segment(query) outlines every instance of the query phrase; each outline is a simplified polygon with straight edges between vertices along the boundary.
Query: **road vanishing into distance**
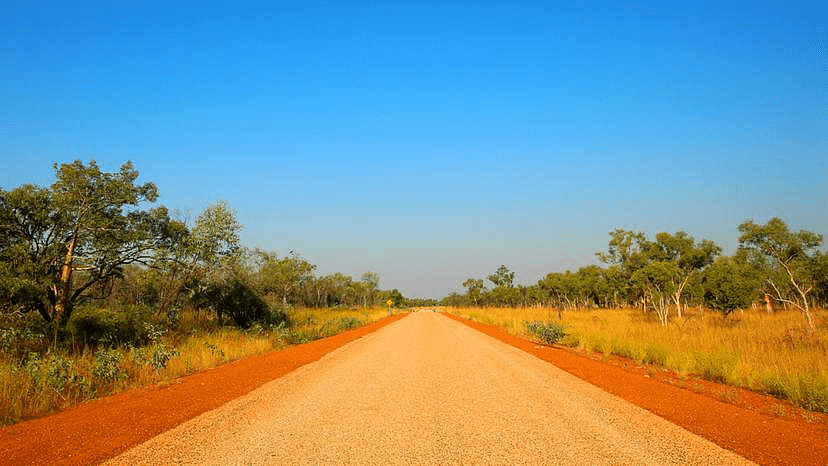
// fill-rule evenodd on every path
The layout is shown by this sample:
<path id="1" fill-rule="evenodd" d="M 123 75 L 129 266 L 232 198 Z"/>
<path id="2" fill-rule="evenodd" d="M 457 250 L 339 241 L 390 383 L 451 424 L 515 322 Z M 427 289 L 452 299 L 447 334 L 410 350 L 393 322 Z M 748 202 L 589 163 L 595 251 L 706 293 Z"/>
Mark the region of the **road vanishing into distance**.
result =
<path id="1" fill-rule="evenodd" d="M 193 419 L 138 446 L 109 461 L 108 465 L 163 464 L 235 465 L 282 464 L 631 464 L 720 465 L 753 463 L 671 423 L 587 383 L 535 357 L 437 313 L 420 311 L 336 350 L 326 356 L 225 405 Z"/>

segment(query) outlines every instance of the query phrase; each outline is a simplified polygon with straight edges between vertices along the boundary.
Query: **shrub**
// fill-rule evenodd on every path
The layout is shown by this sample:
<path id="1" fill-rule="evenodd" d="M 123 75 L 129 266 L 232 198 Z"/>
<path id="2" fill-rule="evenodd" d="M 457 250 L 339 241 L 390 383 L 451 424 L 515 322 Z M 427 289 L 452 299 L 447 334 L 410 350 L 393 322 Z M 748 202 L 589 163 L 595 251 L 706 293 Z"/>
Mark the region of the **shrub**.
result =
<path id="1" fill-rule="evenodd" d="M 546 344 L 551 345 L 557 342 L 566 336 L 565 327 L 562 325 L 552 321 L 545 323 L 538 321 L 527 322 L 525 324 L 527 331 L 535 336 Z"/>
<path id="2" fill-rule="evenodd" d="M 45 363 L 45 383 L 59 393 L 63 391 L 66 387 L 70 379 L 70 375 L 71 365 L 70 361 L 61 355 L 50 354 Z"/>
<path id="3" fill-rule="evenodd" d="M 781 376 L 773 374 L 765 374 L 762 378 L 760 383 L 763 391 L 767 394 L 780 399 L 791 399 L 791 392 L 790 387 Z"/>
<path id="4" fill-rule="evenodd" d="M 168 347 L 166 344 L 162 343 L 156 346 L 149 358 L 148 363 L 157 370 L 165 368 L 168 364 L 169 360 L 180 355 L 178 349 L 174 347 Z"/>
<path id="5" fill-rule="evenodd" d="M 45 336 L 49 333 L 45 327 L 46 325 L 39 317 L 29 316 L 25 316 L 21 318 L 15 318 L 11 317 L 0 321 L 0 351 L 18 360 L 23 360 L 31 353 L 42 353 L 46 351 L 49 346 L 49 339 Z"/>
<path id="6" fill-rule="evenodd" d="M 560 341 L 562 345 L 573 348 L 577 348 L 581 343 L 581 335 L 577 332 L 570 332 L 565 335 Z"/>
<path id="7" fill-rule="evenodd" d="M 116 381 L 127 376 L 126 372 L 119 367 L 122 359 L 122 354 L 120 350 L 113 348 L 99 349 L 95 354 L 94 366 L 92 370 L 92 375 L 97 379 L 104 381 Z"/>
<path id="8" fill-rule="evenodd" d="M 225 352 L 217 347 L 217 345 L 205 341 L 203 344 L 204 347 L 209 350 L 212 355 L 221 359 L 223 359 L 226 357 Z"/>
<path id="9" fill-rule="evenodd" d="M 68 324 L 68 330 L 74 336 L 75 340 L 87 346 L 94 347 L 102 345 L 115 346 L 127 344 L 138 346 L 144 345 L 158 338 L 162 332 L 156 325 L 152 324 L 152 310 L 144 305 L 135 305 L 116 310 L 88 307 L 78 309 Z"/>
<path id="10" fill-rule="evenodd" d="M 165 368 L 170 360 L 174 357 L 178 357 L 180 353 L 178 349 L 174 347 L 167 346 L 167 344 L 162 342 L 152 346 L 154 347 L 133 349 L 133 360 L 140 365 L 152 366 L 155 370 L 160 370 Z M 219 354 L 223 357 L 225 352 L 218 350 L 216 346 L 205 342 L 205 347 L 211 350 L 214 355 Z"/>

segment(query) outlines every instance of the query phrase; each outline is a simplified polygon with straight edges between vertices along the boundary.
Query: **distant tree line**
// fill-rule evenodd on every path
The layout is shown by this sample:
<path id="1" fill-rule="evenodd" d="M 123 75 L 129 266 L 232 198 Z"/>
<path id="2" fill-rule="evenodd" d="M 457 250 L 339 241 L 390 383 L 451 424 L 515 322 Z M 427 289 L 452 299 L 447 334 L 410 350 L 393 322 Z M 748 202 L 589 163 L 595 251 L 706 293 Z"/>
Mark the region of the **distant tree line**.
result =
<path id="1" fill-rule="evenodd" d="M 254 322 L 268 323 L 283 316 L 282 309 L 291 306 L 325 307 L 342 306 L 371 306 L 391 299 L 397 307 L 405 305 L 405 299 L 398 290 L 384 291 L 379 289 L 379 275 L 367 272 L 357 279 L 339 273 L 317 277 L 314 273 L 316 267 L 293 252 L 281 258 L 274 252 L 240 247 L 238 234 L 241 228 L 232 209 L 222 201 L 208 206 L 191 225 L 171 217 L 165 206 L 146 207 L 158 199 L 158 190 L 154 183 L 137 184 L 138 172 L 128 161 L 116 173 L 105 173 L 93 160 L 86 164 L 79 160 L 72 163 L 54 165 L 56 180 L 49 188 L 26 184 L 8 191 L 0 190 L 0 323 L 22 318 L 34 313 L 54 327 L 56 335 L 67 326 L 77 306 L 90 303 L 115 309 L 139 306 L 151 307 L 155 313 L 176 317 L 185 308 L 221 320 L 226 316 L 244 328 Z"/>
<path id="2" fill-rule="evenodd" d="M 823 240 L 821 235 L 806 230 L 792 231 L 780 218 L 771 218 L 764 226 L 749 220 L 739 225 L 739 249 L 731 256 L 721 256 L 721 248 L 708 239 L 698 241 L 683 231 L 672 234 L 661 231 L 652 240 L 643 233 L 618 229 L 611 233 L 607 251 L 597 253 L 598 258 L 608 266 L 590 265 L 575 271 L 549 273 L 532 286 L 514 285 L 514 274 L 503 264 L 485 280 L 470 278 L 463 282 L 464 294 L 455 293 L 443 299 L 441 304 L 465 306 L 552 306 L 559 309 L 627 307 L 637 307 L 656 316 L 665 326 L 672 317 L 681 318 L 687 306 L 703 306 L 718 310 L 726 315 L 737 309 L 759 304 L 770 308 L 778 306 L 799 310 L 810 328 L 815 328 L 812 312 L 813 306 L 828 306 L 828 255 L 819 250 Z"/>

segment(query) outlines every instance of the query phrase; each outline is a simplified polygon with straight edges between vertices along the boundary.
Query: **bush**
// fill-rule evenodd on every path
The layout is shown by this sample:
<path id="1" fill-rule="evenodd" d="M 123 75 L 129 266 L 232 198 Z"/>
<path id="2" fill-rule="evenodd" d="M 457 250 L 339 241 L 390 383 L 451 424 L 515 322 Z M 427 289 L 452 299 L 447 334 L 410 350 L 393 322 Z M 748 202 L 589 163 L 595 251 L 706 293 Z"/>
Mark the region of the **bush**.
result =
<path id="1" fill-rule="evenodd" d="M 577 348 L 581 344 L 582 336 L 577 332 L 570 332 L 563 337 L 560 341 L 560 344 L 572 348 Z"/>
<path id="2" fill-rule="evenodd" d="M 128 345 L 141 346 L 157 339 L 162 332 L 160 328 L 152 323 L 152 311 L 145 305 L 135 305 L 116 310 L 88 307 L 78 309 L 73 316 L 68 325 L 68 330 L 75 340 L 86 346 L 95 347 L 103 345 L 110 346 Z"/>
<path id="3" fill-rule="evenodd" d="M 266 327 L 274 327 L 283 323 L 288 325 L 289 319 L 285 312 L 280 309 L 272 310 L 256 291 L 246 284 L 239 280 L 234 280 L 230 283 L 223 283 L 211 285 L 206 291 L 194 298 L 198 306 L 208 306 L 213 308 L 220 317 L 224 314 L 229 315 L 240 328 L 249 329 L 255 322 Z"/>
<path id="4" fill-rule="evenodd" d="M 107 348 L 96 351 L 94 366 L 91 374 L 97 379 L 104 381 L 116 381 L 127 376 L 126 372 L 119 367 L 123 356 L 119 349 L 112 348 Z"/>
<path id="5" fill-rule="evenodd" d="M 177 357 L 181 354 L 177 348 L 168 346 L 167 344 L 162 342 L 147 348 L 133 348 L 132 353 L 134 361 L 141 365 L 151 366 L 155 369 L 160 370 L 165 368 L 170 360 L 174 357 Z M 224 358 L 224 352 L 217 349 L 216 345 L 212 345 L 205 342 L 205 347 L 211 350 L 214 355 L 219 354 Z"/>
<path id="6" fill-rule="evenodd" d="M 538 338 L 546 344 L 551 345 L 557 342 L 566 336 L 565 327 L 562 325 L 552 321 L 545 323 L 538 321 L 527 322 L 524 323 L 528 332 Z"/>
<path id="7" fill-rule="evenodd" d="M 45 336 L 49 333 L 46 324 L 39 316 L 24 316 L 19 318 L 9 317 L 0 321 L 0 352 L 4 353 L 17 360 L 23 360 L 31 353 L 44 353 L 49 346 L 49 339 Z"/>

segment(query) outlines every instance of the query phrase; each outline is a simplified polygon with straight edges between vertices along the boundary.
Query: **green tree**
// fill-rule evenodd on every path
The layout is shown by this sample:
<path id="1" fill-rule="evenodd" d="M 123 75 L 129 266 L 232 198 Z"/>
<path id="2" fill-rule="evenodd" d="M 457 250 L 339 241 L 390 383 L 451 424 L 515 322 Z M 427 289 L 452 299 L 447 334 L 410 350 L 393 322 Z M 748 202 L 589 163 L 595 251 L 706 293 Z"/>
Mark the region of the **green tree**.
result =
<path id="1" fill-rule="evenodd" d="M 652 243 L 648 241 L 643 232 L 635 232 L 622 229 L 617 229 L 609 233 L 610 239 L 607 252 L 599 252 L 595 255 L 603 262 L 610 265 L 609 275 L 614 286 L 613 293 L 616 303 L 623 301 L 628 303 L 632 303 L 641 298 L 639 290 L 632 286 L 632 275 L 650 261 L 650 250 Z"/>
<path id="2" fill-rule="evenodd" d="M 800 310 L 810 328 L 815 330 L 815 324 L 811 313 L 808 294 L 815 288 L 815 278 L 813 272 L 814 259 L 823 240 L 822 235 L 805 230 L 795 232 L 790 230 L 785 222 L 776 216 L 763 225 L 759 225 L 748 219 L 737 227 L 740 233 L 739 242 L 743 247 L 754 249 L 771 259 L 780 267 L 792 290 L 791 296 L 785 293 L 779 279 L 771 276 L 767 280 L 779 301 L 788 303 Z"/>
<path id="3" fill-rule="evenodd" d="M 653 261 L 635 271 L 631 278 L 632 282 L 640 291 L 644 299 L 645 310 L 649 307 L 656 311 L 662 325 L 667 326 L 669 319 L 669 307 L 671 298 L 675 294 L 683 272 L 675 263 L 663 261 Z"/>
<path id="4" fill-rule="evenodd" d="M 79 161 L 54 166 L 57 180 L 48 190 L 27 184 L 10 192 L 0 191 L 0 225 L 5 237 L 0 246 L 0 253 L 6 273 L 16 278 L 11 281 L 13 304 L 38 310 L 45 320 L 65 326 L 71 316 L 74 305 L 87 294 L 93 286 L 120 277 L 125 266 L 136 263 L 148 264 L 156 259 L 156 251 L 163 248 L 171 248 L 180 235 L 183 227 L 179 222 L 171 221 L 165 206 L 142 211 L 138 207 L 146 202 L 153 202 L 159 197 L 154 183 L 135 184 L 138 174 L 130 162 L 123 164 L 117 173 L 102 172 L 94 160 L 85 165 Z"/>
<path id="5" fill-rule="evenodd" d="M 493 304 L 503 306 L 514 306 L 520 298 L 520 291 L 514 287 L 514 279 L 515 273 L 509 270 L 505 265 L 501 265 L 494 274 L 488 276 L 487 279 L 495 285 L 488 295 L 488 300 Z"/>
<path id="6" fill-rule="evenodd" d="M 607 306 L 612 299 L 612 295 L 606 275 L 606 270 L 596 265 L 592 265 L 583 267 L 578 270 L 576 280 L 578 284 L 579 293 L 585 306 L 590 306 L 594 305 L 601 306 Z"/>
<path id="7" fill-rule="evenodd" d="M 374 302 L 375 294 L 378 289 L 380 278 L 378 274 L 371 272 L 365 272 L 360 279 L 363 286 L 363 306 L 366 307 L 373 306 Z"/>
<path id="8" fill-rule="evenodd" d="M 486 278 L 490 281 L 497 287 L 502 287 L 509 288 L 513 287 L 513 282 L 515 273 L 510 271 L 505 265 L 501 265 L 496 271 L 493 275 L 490 275 Z"/>
<path id="9" fill-rule="evenodd" d="M 705 270 L 703 282 L 705 290 L 704 300 L 707 305 L 721 312 L 725 315 L 729 315 L 734 310 L 750 306 L 756 298 L 761 285 L 761 276 L 756 267 L 749 263 L 744 249 L 732 257 L 719 257 Z"/>
<path id="10" fill-rule="evenodd" d="M 481 279 L 477 279 L 469 278 L 463 282 L 463 286 L 468 289 L 467 296 L 468 298 L 474 306 L 478 306 L 480 301 L 481 295 L 485 288 L 484 285 L 484 281 Z"/>
<path id="11" fill-rule="evenodd" d="M 622 229 L 617 229 L 609 233 L 610 239 L 607 252 L 599 252 L 595 254 L 603 263 L 618 265 L 623 273 L 628 277 L 638 269 L 644 266 L 647 261 L 644 252 L 646 251 L 648 242 L 644 233 L 629 231 Z"/>
<path id="12" fill-rule="evenodd" d="M 258 257 L 259 265 L 255 281 L 257 290 L 264 295 L 271 295 L 284 306 L 298 303 L 300 298 L 299 293 L 307 282 L 313 279 L 313 271 L 316 266 L 311 264 L 294 253 L 287 257 L 279 258 L 277 254 L 257 249 L 255 253 Z"/>
<path id="13" fill-rule="evenodd" d="M 656 234 L 656 243 L 648 247 L 652 259 L 673 263 L 681 272 L 676 277 L 676 281 L 671 288 L 674 290 L 672 298 L 676 307 L 678 317 L 681 318 L 683 304 L 682 299 L 686 286 L 693 276 L 712 263 L 716 256 L 721 253 L 721 248 L 709 240 L 695 241 L 693 237 L 682 231 L 678 231 L 674 235 L 664 232 Z"/>
<path id="14" fill-rule="evenodd" d="M 813 295 L 817 302 L 824 306 L 828 303 L 828 255 L 817 250 L 812 259 L 812 275 L 814 278 L 814 288 Z"/>
<path id="15" fill-rule="evenodd" d="M 222 287 L 230 289 L 239 278 L 243 250 L 240 245 L 239 236 L 242 225 L 237 222 L 235 212 L 225 203 L 220 201 L 206 207 L 196 219 L 195 224 L 182 240 L 179 247 L 165 251 L 166 274 L 168 286 L 161 306 L 163 310 L 169 302 L 183 294 L 197 310 L 211 306 L 206 296 L 210 295 L 209 291 L 213 290 L 212 296 L 218 296 L 215 291 Z"/>

